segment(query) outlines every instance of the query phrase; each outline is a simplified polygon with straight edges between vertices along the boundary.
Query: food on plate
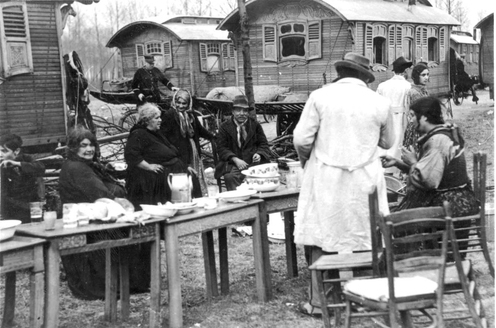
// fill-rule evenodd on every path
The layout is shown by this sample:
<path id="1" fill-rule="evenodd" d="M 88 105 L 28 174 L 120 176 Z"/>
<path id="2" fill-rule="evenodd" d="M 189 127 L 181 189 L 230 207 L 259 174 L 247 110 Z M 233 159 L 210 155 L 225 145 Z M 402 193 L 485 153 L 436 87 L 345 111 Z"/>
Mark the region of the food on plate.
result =
<path id="1" fill-rule="evenodd" d="M 111 219 L 115 220 L 122 216 L 126 215 L 127 211 L 120 204 L 113 200 L 108 198 L 100 198 L 95 201 L 95 203 L 102 203 L 106 205 L 108 210 L 108 215 Z"/>

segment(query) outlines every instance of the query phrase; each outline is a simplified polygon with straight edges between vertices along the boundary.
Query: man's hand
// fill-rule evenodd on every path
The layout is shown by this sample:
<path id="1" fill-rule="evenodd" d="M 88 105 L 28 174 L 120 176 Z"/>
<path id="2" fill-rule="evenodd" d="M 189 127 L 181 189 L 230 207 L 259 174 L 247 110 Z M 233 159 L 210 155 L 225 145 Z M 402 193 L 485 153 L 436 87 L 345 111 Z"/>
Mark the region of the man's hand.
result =
<path id="1" fill-rule="evenodd" d="M 256 163 L 260 162 L 261 158 L 261 156 L 257 153 L 255 153 L 252 158 L 252 162 L 255 163 Z"/>
<path id="2" fill-rule="evenodd" d="M 235 157 L 233 158 L 232 159 L 233 163 L 236 165 L 239 170 L 243 170 L 248 168 L 248 164 L 244 161 L 243 160 L 236 157 Z"/>
<path id="3" fill-rule="evenodd" d="M 175 92 L 179 90 L 181 88 L 176 87 L 172 87 L 171 90 Z"/>
<path id="4" fill-rule="evenodd" d="M 396 165 L 397 161 L 396 159 L 388 155 L 384 155 L 386 156 L 381 156 L 381 160 L 382 166 L 383 168 L 387 168 L 392 167 Z"/>
<path id="5" fill-rule="evenodd" d="M 410 166 L 415 165 L 413 164 L 417 163 L 417 155 L 415 151 L 412 146 L 409 146 L 409 148 L 402 147 L 401 151 L 402 155 L 401 158 L 404 163 Z"/>
<path id="6" fill-rule="evenodd" d="M 144 95 L 145 94 L 140 93 L 138 96 L 139 100 L 142 101 L 143 101 Z"/>
<path id="7" fill-rule="evenodd" d="M 21 163 L 17 161 L 9 160 L 5 160 L 0 163 L 0 167 L 8 168 L 9 167 L 20 167 L 21 165 Z"/>

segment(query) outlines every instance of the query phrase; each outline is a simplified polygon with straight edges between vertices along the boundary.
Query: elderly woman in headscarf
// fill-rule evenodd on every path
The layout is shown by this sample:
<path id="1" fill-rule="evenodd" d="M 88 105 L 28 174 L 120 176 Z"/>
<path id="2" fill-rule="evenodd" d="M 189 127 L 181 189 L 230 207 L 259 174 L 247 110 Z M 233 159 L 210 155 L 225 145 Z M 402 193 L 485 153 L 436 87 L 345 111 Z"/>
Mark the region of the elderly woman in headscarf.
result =
<path id="1" fill-rule="evenodd" d="M 409 91 L 407 95 L 407 109 L 420 98 L 428 96 L 429 94 L 426 88 L 426 85 L 429 80 L 429 70 L 425 62 L 421 62 L 414 66 L 411 74 L 413 82 Z M 411 145 L 417 154 L 419 152 L 419 148 L 416 142 L 419 136 L 415 128 L 414 116 L 413 111 L 410 111 L 408 116 L 408 123 L 404 133 L 403 146 L 408 149 Z"/>
<path id="2" fill-rule="evenodd" d="M 59 190 L 62 203 L 78 203 L 93 202 L 100 198 L 108 198 L 125 197 L 125 190 L 105 169 L 98 159 L 98 144 L 95 135 L 82 127 L 77 127 L 69 134 L 67 142 L 67 159 L 62 166 L 59 181 Z M 63 256 L 62 259 L 69 287 L 74 296 L 86 300 L 105 299 L 105 251 L 100 250 L 91 252 Z M 135 294 L 149 291 L 150 275 L 150 245 L 136 245 L 113 250 L 113 252 L 120 252 L 129 258 L 130 266 L 130 292 Z M 122 238 L 121 232 L 112 229 L 112 231 L 94 232 L 88 235 L 88 243 L 115 238 Z"/>
<path id="3" fill-rule="evenodd" d="M 157 106 L 151 103 L 146 103 L 139 108 L 139 121 L 131 130 L 125 149 L 124 154 L 125 159 L 128 165 L 126 187 L 128 193 L 128 197 L 135 207 L 139 207 L 140 204 L 156 204 L 159 202 L 164 203 L 171 199 L 171 190 L 167 183 L 167 176 L 171 173 L 183 173 L 187 172 L 187 167 L 181 159 L 178 149 L 160 132 L 161 116 L 161 111 Z"/>
<path id="4" fill-rule="evenodd" d="M 173 98 L 170 110 L 166 111 L 162 114 L 162 119 L 161 130 L 171 143 L 178 148 L 181 160 L 188 165 L 188 169 L 193 175 L 193 197 L 200 197 L 208 195 L 203 165 L 200 152 L 200 138 L 212 140 L 215 136 L 203 127 L 198 118 L 198 114 L 193 109 L 193 103 L 191 95 L 186 89 L 180 89 L 175 94 Z"/>

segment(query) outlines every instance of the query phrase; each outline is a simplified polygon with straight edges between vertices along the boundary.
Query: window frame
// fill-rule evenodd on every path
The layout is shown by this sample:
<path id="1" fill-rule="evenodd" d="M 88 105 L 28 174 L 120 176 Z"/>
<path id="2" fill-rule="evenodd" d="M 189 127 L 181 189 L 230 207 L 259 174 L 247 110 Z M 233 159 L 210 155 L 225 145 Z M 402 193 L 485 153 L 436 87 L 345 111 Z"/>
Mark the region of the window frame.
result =
<path id="1" fill-rule="evenodd" d="M 136 64 L 138 68 L 143 67 L 145 64 L 144 55 L 153 55 L 155 59 L 155 66 L 160 69 L 164 71 L 167 69 L 174 67 L 173 59 L 172 46 L 172 41 L 151 40 L 144 43 L 135 44 Z"/>
<path id="2" fill-rule="evenodd" d="M 1 46 L 0 61 L 0 73 L 5 77 L 9 77 L 22 74 L 33 73 L 34 71 L 31 43 L 29 23 L 28 17 L 27 4 L 13 1 L 11 2 L 0 3 L 0 42 Z M 24 27 L 24 36 L 17 36 L 7 35 L 5 24 L 4 10 L 10 7 L 20 7 L 22 12 Z M 24 55 L 23 62 L 16 63 L 18 67 L 12 67 L 14 60 L 11 54 L 15 47 L 24 52 L 20 55 Z"/>

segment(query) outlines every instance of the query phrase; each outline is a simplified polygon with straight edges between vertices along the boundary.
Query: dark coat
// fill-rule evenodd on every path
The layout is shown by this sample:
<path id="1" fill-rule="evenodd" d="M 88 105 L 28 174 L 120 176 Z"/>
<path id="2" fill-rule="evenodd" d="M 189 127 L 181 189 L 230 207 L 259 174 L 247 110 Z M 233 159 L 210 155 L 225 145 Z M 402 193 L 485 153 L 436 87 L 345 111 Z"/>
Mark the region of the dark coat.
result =
<path id="1" fill-rule="evenodd" d="M 45 171 L 45 167 L 43 163 L 35 161 L 29 156 L 21 153 L 14 160 L 21 163 L 21 167 L 14 167 L 2 168 L 2 215 L 4 219 L 11 219 L 20 220 L 24 223 L 30 223 L 30 215 L 29 202 L 40 201 L 37 191 L 37 177 L 42 177 Z"/>
<path id="2" fill-rule="evenodd" d="M 137 97 L 141 92 L 145 97 L 146 102 L 160 103 L 161 99 L 160 92 L 158 85 L 158 81 L 162 83 L 171 90 L 174 86 L 157 67 L 153 67 L 151 71 L 149 71 L 144 68 L 139 68 L 135 73 L 132 82 L 132 87 L 133 91 Z M 144 102 L 139 101 L 138 106 Z"/>
<path id="3" fill-rule="evenodd" d="M 243 160 L 250 165 L 252 164 L 252 158 L 255 153 L 257 153 L 261 156 L 261 160 L 259 164 L 270 162 L 270 151 L 266 136 L 261 125 L 254 119 L 250 117 L 246 123 L 247 138 L 241 148 L 238 146 L 237 131 L 237 126 L 232 118 L 221 124 L 216 142 L 217 146 L 217 153 L 219 158 L 219 162 L 216 167 L 215 177 L 219 178 L 226 173 L 231 171 L 231 169 L 234 164 L 231 159 L 237 157 Z"/>

